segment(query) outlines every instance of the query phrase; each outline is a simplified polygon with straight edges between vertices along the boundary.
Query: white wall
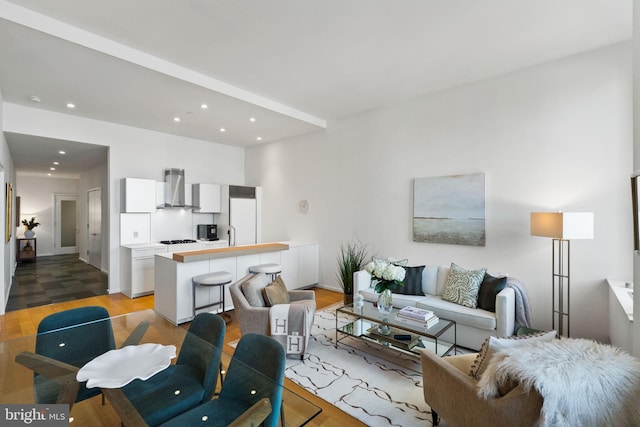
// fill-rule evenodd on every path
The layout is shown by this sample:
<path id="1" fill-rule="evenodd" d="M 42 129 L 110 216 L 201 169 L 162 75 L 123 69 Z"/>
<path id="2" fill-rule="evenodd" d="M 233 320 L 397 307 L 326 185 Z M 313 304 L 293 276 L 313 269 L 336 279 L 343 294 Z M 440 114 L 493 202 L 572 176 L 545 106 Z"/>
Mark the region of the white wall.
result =
<path id="1" fill-rule="evenodd" d="M 634 112 L 640 111 L 640 0 L 634 0 L 633 5 L 633 96 Z M 634 171 L 640 169 L 640 115 L 635 112 L 633 121 L 634 135 L 634 146 L 633 157 L 634 161 L 633 166 Z M 640 322 L 634 322 L 632 325 L 633 347 L 632 354 L 637 357 L 640 357 Z M 634 286 L 640 286 L 640 252 L 633 252 L 634 267 L 633 278 Z M 634 318 L 640 319 L 640 292 L 634 292 Z"/>
<path id="2" fill-rule="evenodd" d="M 62 114 L 5 103 L 4 108 L 4 131 L 101 145 L 109 147 L 108 177 L 107 189 L 103 189 L 103 197 L 107 197 L 108 209 L 103 212 L 103 219 L 108 225 L 108 250 L 101 255 L 109 261 L 109 292 L 120 292 L 119 225 L 119 217 L 121 201 L 121 178 L 132 177 L 162 180 L 164 168 L 184 168 L 187 182 L 244 184 L 244 149 L 126 126 Z"/>
<path id="3" fill-rule="evenodd" d="M 336 288 L 336 257 L 339 244 L 354 237 L 369 245 L 370 254 L 408 258 L 412 264 L 448 264 L 453 261 L 466 268 L 486 267 L 492 272 L 507 272 L 523 281 L 530 297 L 535 328 L 551 328 L 551 240 L 529 236 L 529 212 L 551 210 L 595 212 L 595 240 L 572 242 L 571 334 L 608 341 L 607 294 L 604 278 L 630 279 L 632 272 L 630 252 L 632 241 L 629 182 L 632 161 L 631 48 L 628 42 L 586 53 L 336 121 L 330 121 L 327 131 L 247 150 L 246 185 L 262 185 L 264 193 L 263 237 L 266 241 L 285 238 L 320 242 L 322 284 Z M 486 176 L 486 247 L 474 247 L 412 242 L 412 182 L 413 178 L 485 172 Z M 301 215 L 296 204 L 303 198 L 311 201 L 310 214 Z"/>
<path id="4" fill-rule="evenodd" d="M 54 255 L 54 215 L 55 211 L 54 200 L 54 194 L 78 195 L 79 187 L 79 179 L 47 178 L 17 174 L 16 181 L 16 195 L 21 197 L 20 214 L 20 220 L 34 216 L 40 224 L 34 229 L 37 240 L 37 256 Z M 21 226 L 16 228 L 16 235 L 23 237 L 25 227 Z"/>
<path id="5" fill-rule="evenodd" d="M 0 287 L 0 301 L 3 301 L 0 305 L 0 315 L 4 314 L 15 269 L 15 236 L 13 232 L 11 239 L 7 242 L 2 231 L 4 245 L 0 245 L 0 257 L 3 261 L 0 265 L 0 277 L 2 277 L 3 283 Z M 7 181 L 15 185 L 15 173 L 13 163 L 4 134 L 3 103 L 2 95 L 0 92 L 0 178 L 0 183 L 3 187 Z M 5 206 L 3 200 L 0 212 L 0 224 L 4 224 L 2 227 L 4 231 L 5 217 Z M 12 203 L 12 218 L 15 218 L 15 194 Z"/>

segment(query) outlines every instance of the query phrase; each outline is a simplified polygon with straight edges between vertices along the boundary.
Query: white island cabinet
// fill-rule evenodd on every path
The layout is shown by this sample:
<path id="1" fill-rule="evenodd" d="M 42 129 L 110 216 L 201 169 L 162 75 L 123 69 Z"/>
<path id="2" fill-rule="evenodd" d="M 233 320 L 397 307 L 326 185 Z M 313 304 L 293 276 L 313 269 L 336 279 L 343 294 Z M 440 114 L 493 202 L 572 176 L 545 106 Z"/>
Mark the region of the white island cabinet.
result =
<path id="1" fill-rule="evenodd" d="M 281 274 L 286 286 L 290 290 L 303 288 L 315 285 L 319 283 L 319 248 L 318 244 L 293 241 L 289 241 L 289 251 L 283 251 L 281 255 L 282 273 Z"/>
<path id="2" fill-rule="evenodd" d="M 289 289 L 313 285 L 318 283 L 318 245 L 296 242 L 279 242 L 242 246 L 199 250 L 188 252 L 157 254 L 155 258 L 155 311 L 176 325 L 193 320 L 192 277 L 199 275 L 219 271 L 226 271 L 232 274 L 233 282 L 247 275 L 250 265 L 269 263 L 278 263 L 282 265 L 282 276 Z M 219 287 L 197 287 L 196 297 L 198 306 L 219 301 Z M 234 308 L 226 285 L 225 290 L 225 309 L 230 310 Z M 300 272 L 304 270 L 310 270 L 310 274 Z M 215 312 L 221 311 L 221 308 L 215 308 Z"/>

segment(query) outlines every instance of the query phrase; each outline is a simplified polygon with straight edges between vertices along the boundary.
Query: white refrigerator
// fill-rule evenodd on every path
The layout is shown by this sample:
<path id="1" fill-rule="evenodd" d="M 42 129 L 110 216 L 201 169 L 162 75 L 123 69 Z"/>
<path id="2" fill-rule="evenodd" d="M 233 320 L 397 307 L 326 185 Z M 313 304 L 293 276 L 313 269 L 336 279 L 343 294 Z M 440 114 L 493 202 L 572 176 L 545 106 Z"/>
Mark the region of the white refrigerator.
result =
<path id="1" fill-rule="evenodd" d="M 238 245 L 257 244 L 257 206 L 256 199 L 230 198 L 230 224 L 233 228 L 231 238 Z M 235 229 L 235 237 L 233 234 Z"/>

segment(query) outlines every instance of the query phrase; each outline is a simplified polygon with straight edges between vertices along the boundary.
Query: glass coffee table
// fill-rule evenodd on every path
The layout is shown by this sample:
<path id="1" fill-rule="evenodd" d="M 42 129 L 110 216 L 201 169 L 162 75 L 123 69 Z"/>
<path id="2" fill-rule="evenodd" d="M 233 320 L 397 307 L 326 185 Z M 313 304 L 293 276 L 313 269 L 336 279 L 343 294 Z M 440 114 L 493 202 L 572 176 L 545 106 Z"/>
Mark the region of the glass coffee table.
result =
<path id="1" fill-rule="evenodd" d="M 390 314 L 383 314 L 379 312 L 376 304 L 365 300 L 362 306 L 355 307 L 351 304 L 337 308 L 336 313 L 336 346 L 347 337 L 351 337 L 377 343 L 405 353 L 419 355 L 419 350 L 425 348 L 429 349 L 441 356 L 445 356 L 455 351 L 456 343 L 456 325 L 455 321 L 440 318 L 438 322 L 430 327 L 418 322 L 406 322 L 395 319 L 400 309 L 394 308 Z M 339 313 L 348 315 L 352 320 L 339 327 Z M 453 339 L 445 340 L 441 337 L 453 327 Z"/>

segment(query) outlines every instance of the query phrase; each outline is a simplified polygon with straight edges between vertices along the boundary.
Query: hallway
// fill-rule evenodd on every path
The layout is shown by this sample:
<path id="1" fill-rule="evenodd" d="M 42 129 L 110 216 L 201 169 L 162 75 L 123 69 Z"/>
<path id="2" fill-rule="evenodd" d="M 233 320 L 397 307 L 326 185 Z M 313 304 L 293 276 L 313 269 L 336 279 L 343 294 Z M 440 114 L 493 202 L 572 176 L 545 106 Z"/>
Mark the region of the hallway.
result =
<path id="1" fill-rule="evenodd" d="M 42 257 L 38 257 L 36 261 L 18 263 L 6 308 L 6 312 L 54 303 L 81 299 L 106 294 L 108 286 L 108 275 L 79 259 L 77 254 L 68 254 Z"/>

